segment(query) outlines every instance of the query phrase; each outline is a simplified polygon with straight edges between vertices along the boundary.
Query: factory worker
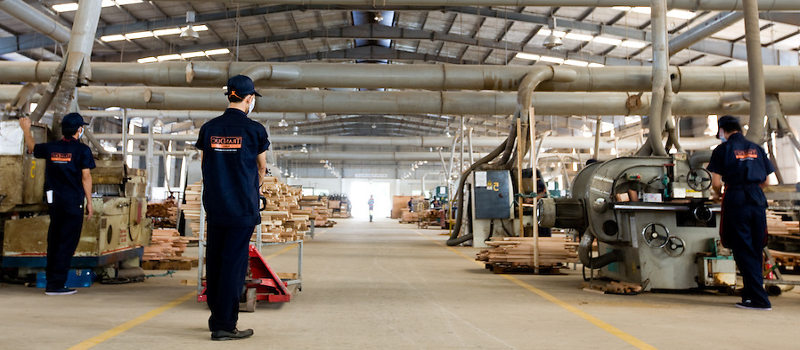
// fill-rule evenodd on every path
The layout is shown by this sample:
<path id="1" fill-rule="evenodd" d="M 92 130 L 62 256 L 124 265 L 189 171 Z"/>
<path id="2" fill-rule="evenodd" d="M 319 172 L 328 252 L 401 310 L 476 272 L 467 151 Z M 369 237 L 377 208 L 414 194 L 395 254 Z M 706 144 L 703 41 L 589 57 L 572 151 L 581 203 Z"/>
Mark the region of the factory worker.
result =
<path id="1" fill-rule="evenodd" d="M 774 170 L 762 147 L 746 139 L 742 133 L 742 129 L 737 119 L 731 116 L 722 116 L 718 122 L 719 129 L 717 137 L 724 142 L 714 149 L 708 167 L 712 175 L 713 198 L 717 201 L 722 201 L 722 212 L 720 234 L 723 246 L 732 249 L 733 255 L 744 282 L 742 293 L 742 301 L 735 305 L 741 308 L 759 310 L 771 310 L 771 305 L 763 285 L 763 260 L 762 251 L 767 242 L 766 229 L 766 211 L 767 203 L 762 188 L 766 183 L 767 178 Z M 724 195 L 721 190 L 724 185 Z"/>
<path id="2" fill-rule="evenodd" d="M 246 116 L 254 110 L 256 96 L 262 96 L 255 91 L 253 82 L 248 76 L 238 75 L 228 79 L 226 90 L 229 106 L 222 115 L 207 122 L 200 129 L 196 146 L 202 153 L 202 169 L 204 190 L 202 198 L 206 213 L 208 227 L 206 256 L 207 300 L 211 313 L 208 323 L 212 340 L 230 340 L 251 337 L 253 329 L 237 330 L 239 301 L 244 285 L 248 264 L 248 246 L 256 225 L 260 223 L 259 200 L 259 189 L 267 170 L 266 152 L 270 144 L 265 127 Z"/>
<path id="3" fill-rule="evenodd" d="M 78 113 L 69 113 L 62 118 L 61 123 L 63 138 L 54 142 L 35 144 L 31 129 L 31 121 L 27 118 L 20 118 L 19 123 L 23 131 L 25 143 L 28 152 L 33 153 L 34 157 L 46 159 L 45 178 L 45 199 L 48 204 L 50 219 L 47 240 L 46 285 L 45 295 L 64 295 L 75 294 L 77 290 L 65 287 L 72 257 L 79 243 L 85 208 L 89 219 L 94 214 L 91 200 L 92 184 L 90 170 L 96 167 L 90 147 L 78 141 L 83 135 L 85 125 L 88 125 Z M 84 209 L 84 198 L 87 202 Z"/>

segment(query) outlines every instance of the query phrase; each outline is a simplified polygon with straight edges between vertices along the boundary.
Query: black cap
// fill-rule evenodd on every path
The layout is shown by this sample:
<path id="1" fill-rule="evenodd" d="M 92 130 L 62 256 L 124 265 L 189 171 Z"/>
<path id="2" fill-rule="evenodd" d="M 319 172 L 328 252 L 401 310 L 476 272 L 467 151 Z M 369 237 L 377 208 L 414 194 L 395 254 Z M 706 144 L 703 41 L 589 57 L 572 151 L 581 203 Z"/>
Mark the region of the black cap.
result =
<path id="1" fill-rule="evenodd" d="M 718 119 L 718 132 L 716 137 L 719 138 L 719 130 L 722 130 L 724 128 L 728 129 L 741 130 L 741 126 L 738 119 L 734 117 L 729 115 L 725 115 Z"/>
<path id="2" fill-rule="evenodd" d="M 229 95 L 233 94 L 243 100 L 245 96 L 253 94 L 260 97 L 261 95 L 255 91 L 254 83 L 249 77 L 242 75 L 237 75 L 230 78 L 227 83 L 227 90 L 225 95 Z"/>
<path id="3" fill-rule="evenodd" d="M 83 120 L 81 115 L 77 113 L 69 113 L 62 118 L 61 122 L 62 128 L 67 129 L 76 129 L 81 126 L 90 125 Z"/>

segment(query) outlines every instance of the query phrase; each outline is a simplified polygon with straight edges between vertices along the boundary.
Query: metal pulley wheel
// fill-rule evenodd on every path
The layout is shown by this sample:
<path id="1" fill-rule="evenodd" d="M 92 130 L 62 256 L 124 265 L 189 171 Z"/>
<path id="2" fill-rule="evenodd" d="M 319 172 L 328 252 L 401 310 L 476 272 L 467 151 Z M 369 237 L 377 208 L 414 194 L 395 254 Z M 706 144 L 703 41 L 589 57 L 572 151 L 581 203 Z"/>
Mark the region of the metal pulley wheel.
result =
<path id="1" fill-rule="evenodd" d="M 687 183 L 690 188 L 696 191 L 703 191 L 707 190 L 711 187 L 712 183 L 712 177 L 711 173 L 707 170 L 702 168 L 697 168 L 689 171 L 687 175 Z"/>
<path id="2" fill-rule="evenodd" d="M 657 223 L 650 223 L 644 227 L 641 233 L 644 240 L 647 245 L 652 248 L 662 248 L 668 243 L 670 236 L 668 229 L 664 225 Z"/>
<path id="3" fill-rule="evenodd" d="M 668 241 L 664 248 L 665 252 L 672 257 L 677 257 L 681 255 L 685 252 L 685 241 L 680 238 L 676 236 L 668 237 Z"/>

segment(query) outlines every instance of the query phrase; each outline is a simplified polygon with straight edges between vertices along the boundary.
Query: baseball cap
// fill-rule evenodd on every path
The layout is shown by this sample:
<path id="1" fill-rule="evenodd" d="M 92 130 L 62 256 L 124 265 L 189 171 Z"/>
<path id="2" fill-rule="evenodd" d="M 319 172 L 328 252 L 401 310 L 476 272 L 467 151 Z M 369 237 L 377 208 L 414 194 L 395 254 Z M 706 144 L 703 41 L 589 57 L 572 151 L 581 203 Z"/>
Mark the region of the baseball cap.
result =
<path id="1" fill-rule="evenodd" d="M 90 125 L 84 121 L 82 117 L 79 113 L 73 113 L 65 114 L 61 121 L 62 128 L 69 129 L 76 129 L 81 126 Z"/>
<path id="2" fill-rule="evenodd" d="M 721 116 L 718 120 L 718 130 L 720 130 L 724 127 L 726 127 L 741 130 L 741 126 L 738 119 L 734 117 L 729 115 Z M 717 134 L 717 138 L 719 138 L 719 131 Z"/>
<path id="3" fill-rule="evenodd" d="M 237 75 L 230 78 L 227 83 L 227 90 L 225 95 L 233 95 L 243 99 L 245 96 L 253 94 L 260 97 L 261 95 L 255 91 L 254 83 L 249 77 L 242 75 Z"/>

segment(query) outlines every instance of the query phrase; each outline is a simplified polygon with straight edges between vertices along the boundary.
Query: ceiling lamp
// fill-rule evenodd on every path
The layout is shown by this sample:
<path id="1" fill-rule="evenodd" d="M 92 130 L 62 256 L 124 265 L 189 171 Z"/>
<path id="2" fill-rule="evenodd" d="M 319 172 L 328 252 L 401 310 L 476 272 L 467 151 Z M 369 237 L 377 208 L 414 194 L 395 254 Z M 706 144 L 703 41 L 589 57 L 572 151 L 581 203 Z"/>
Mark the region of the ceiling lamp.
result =
<path id="1" fill-rule="evenodd" d="M 553 49 L 563 45 L 563 40 L 559 37 L 554 34 L 554 30 L 556 25 L 556 20 L 554 17 L 550 26 L 550 34 L 545 38 L 543 42 L 543 46 L 548 49 Z"/>
<path id="2" fill-rule="evenodd" d="M 189 25 L 180 32 L 180 38 L 189 41 L 195 41 L 199 39 L 199 35 L 193 28 L 192 24 L 195 20 L 195 11 L 187 11 L 186 16 L 186 21 Z"/>

